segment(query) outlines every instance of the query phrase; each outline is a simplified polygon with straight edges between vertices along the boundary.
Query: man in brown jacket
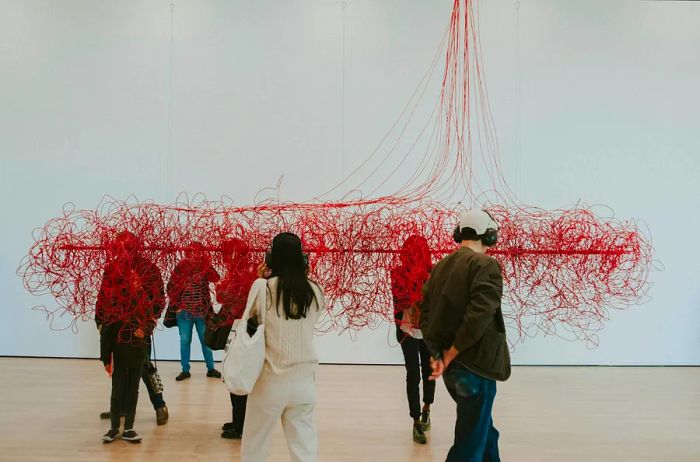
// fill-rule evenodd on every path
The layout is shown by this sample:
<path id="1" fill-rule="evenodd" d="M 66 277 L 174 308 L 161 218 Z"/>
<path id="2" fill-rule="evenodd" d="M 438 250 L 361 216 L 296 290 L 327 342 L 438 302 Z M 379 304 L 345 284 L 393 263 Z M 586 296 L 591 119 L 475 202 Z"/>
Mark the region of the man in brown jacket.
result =
<path id="1" fill-rule="evenodd" d="M 484 254 L 487 249 L 496 244 L 498 225 L 486 211 L 470 210 L 461 215 L 459 225 L 454 234 L 455 241 L 460 243 L 459 249 L 445 257 L 436 265 L 424 287 L 421 305 L 421 331 L 432 357 L 433 380 L 443 376 L 446 387 L 457 405 L 457 416 L 454 444 L 447 455 L 447 462 L 500 462 L 498 447 L 499 432 L 494 428 L 491 414 L 496 392 L 496 380 L 505 381 L 510 375 L 510 359 L 501 309 L 501 300 L 503 287 L 500 267 L 496 260 Z"/>

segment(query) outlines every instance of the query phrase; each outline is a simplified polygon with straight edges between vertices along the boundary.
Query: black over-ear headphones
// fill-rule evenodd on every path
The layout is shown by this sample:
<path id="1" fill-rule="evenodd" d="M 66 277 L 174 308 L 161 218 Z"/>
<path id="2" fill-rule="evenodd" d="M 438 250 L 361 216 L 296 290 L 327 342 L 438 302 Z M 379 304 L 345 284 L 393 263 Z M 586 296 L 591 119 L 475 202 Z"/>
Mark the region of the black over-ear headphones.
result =
<path id="1" fill-rule="evenodd" d="M 455 229 L 453 233 L 453 238 L 456 243 L 461 243 L 463 239 L 462 240 L 462 235 L 461 230 L 459 224 Z"/>
<path id="2" fill-rule="evenodd" d="M 481 240 L 483 244 L 487 246 L 491 246 L 495 245 L 498 241 L 498 230 L 493 228 L 487 228 L 483 235 L 481 236 Z M 482 210 L 491 218 L 492 222 L 497 223 L 493 217 L 487 210 Z"/>

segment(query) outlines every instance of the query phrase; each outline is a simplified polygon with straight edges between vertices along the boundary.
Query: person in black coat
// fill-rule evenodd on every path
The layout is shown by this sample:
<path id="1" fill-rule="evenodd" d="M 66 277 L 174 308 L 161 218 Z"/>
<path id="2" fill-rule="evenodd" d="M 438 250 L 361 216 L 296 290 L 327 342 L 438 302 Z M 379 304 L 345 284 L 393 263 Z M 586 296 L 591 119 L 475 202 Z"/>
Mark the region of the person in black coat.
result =
<path id="1" fill-rule="evenodd" d="M 125 231 L 118 234 L 109 250 L 114 259 L 106 266 L 96 304 L 95 318 L 100 334 L 100 358 L 104 365 L 106 372 L 111 375 L 112 385 L 110 412 L 111 428 L 103 437 L 103 441 L 110 442 L 120 437 L 128 441 L 137 442 L 142 439 L 133 428 L 138 397 L 138 385 L 150 352 L 150 337 L 164 306 L 164 285 L 160 272 L 154 263 L 139 254 L 140 243 L 137 237 L 129 232 Z M 124 431 L 120 436 L 120 417 L 123 413 L 125 418 Z"/>

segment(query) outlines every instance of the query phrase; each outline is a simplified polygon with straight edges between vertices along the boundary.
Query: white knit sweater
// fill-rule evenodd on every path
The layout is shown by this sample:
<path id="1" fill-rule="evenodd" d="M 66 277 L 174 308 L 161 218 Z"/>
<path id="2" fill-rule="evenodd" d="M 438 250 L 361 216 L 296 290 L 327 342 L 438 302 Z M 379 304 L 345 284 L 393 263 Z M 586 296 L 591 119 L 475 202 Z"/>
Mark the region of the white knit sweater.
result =
<path id="1" fill-rule="evenodd" d="M 318 359 L 313 345 L 314 331 L 315 326 L 325 306 L 324 296 L 320 288 L 313 281 L 311 285 L 315 294 L 315 300 L 309 308 L 306 317 L 298 320 L 285 318 L 282 303 L 277 310 L 277 287 L 278 277 L 267 280 L 267 301 L 263 318 L 265 329 L 265 361 L 259 381 L 274 382 L 291 382 L 305 379 L 312 376 L 318 364 Z M 260 312 L 260 296 L 254 300 L 251 310 L 251 318 Z"/>

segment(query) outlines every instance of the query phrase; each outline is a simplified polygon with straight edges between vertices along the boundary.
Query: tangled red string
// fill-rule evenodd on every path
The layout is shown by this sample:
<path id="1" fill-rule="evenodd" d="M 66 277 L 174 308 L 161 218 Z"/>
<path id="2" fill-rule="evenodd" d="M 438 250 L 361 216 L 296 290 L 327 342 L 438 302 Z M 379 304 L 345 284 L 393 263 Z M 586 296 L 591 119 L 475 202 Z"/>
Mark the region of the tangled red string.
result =
<path id="1" fill-rule="evenodd" d="M 105 199 L 96 210 L 76 210 L 70 207 L 35 233 L 35 243 L 17 271 L 30 293 L 55 296 L 59 309 L 42 308 L 50 315 L 68 315 L 72 322 L 96 317 L 124 323 L 128 336 L 140 328 L 150 328 L 165 304 L 164 289 L 166 282 L 169 302 L 184 310 L 209 309 L 213 282 L 215 298 L 226 308 L 222 323 L 239 314 L 257 267 L 274 235 L 285 230 L 299 234 L 310 257 L 310 275 L 324 288 L 328 304 L 320 331 L 371 329 L 386 321 L 393 321 L 420 297 L 420 287 L 431 263 L 456 248 L 451 236 L 457 221 L 458 204 L 487 208 L 500 225 L 499 244 L 490 251 L 501 264 L 505 281 L 504 313 L 521 338 L 541 332 L 596 343 L 596 335 L 611 308 L 621 308 L 645 301 L 653 252 L 649 241 L 635 221 L 600 217 L 581 205 L 566 209 L 548 211 L 520 203 L 505 182 L 480 54 L 477 7 L 472 0 L 454 0 L 449 23 L 439 50 L 406 106 L 373 153 L 337 186 L 307 203 L 270 202 L 248 207 L 185 197 L 172 205 Z M 437 79 L 440 86 L 438 102 L 429 102 L 431 109 L 428 121 L 414 120 L 430 84 Z M 113 245 L 122 231 L 132 232 L 137 243 L 126 255 Z M 425 241 L 431 258 L 408 259 L 418 247 L 404 244 L 410 238 Z M 95 306 L 105 279 L 108 296 L 95 314 Z M 398 180 L 400 186 L 393 194 L 376 197 L 378 193 Z M 115 268 L 113 277 L 103 273 L 109 264 Z M 364 191 L 370 199 L 350 199 Z M 439 55 L 444 56 L 444 67 L 439 67 Z M 139 257 L 140 263 L 123 265 Z"/>
<path id="2" fill-rule="evenodd" d="M 119 232 L 129 230 L 139 239 L 139 255 L 154 263 L 167 282 L 185 252 L 198 252 L 209 257 L 217 274 L 226 280 L 242 281 L 233 297 L 243 303 L 258 264 L 275 233 L 289 229 L 299 234 L 310 257 L 311 277 L 323 287 L 328 301 L 327 314 L 321 330 L 370 328 L 394 319 L 389 272 L 401 264 L 403 240 L 412 235 L 423 236 L 427 241 L 434 261 L 457 248 L 450 235 L 458 218 L 439 204 L 401 201 L 373 203 L 284 204 L 242 208 L 202 200 L 196 204 L 179 203 L 174 206 L 107 200 L 95 211 L 67 209 L 38 232 L 35 243 L 19 271 L 29 292 L 36 294 L 49 293 L 55 297 L 62 312 L 82 321 L 93 317 L 103 273 L 113 251 L 109 247 Z M 501 243 L 491 251 L 502 265 L 506 290 L 507 316 L 523 335 L 534 335 L 538 329 L 556 335 L 562 327 L 580 338 L 590 338 L 607 316 L 607 307 L 621 307 L 638 302 L 646 289 L 652 249 L 634 223 L 599 219 L 588 210 L 580 208 L 550 212 L 538 209 L 514 210 L 494 206 L 489 210 L 501 226 Z M 234 238 L 251 250 L 237 271 L 223 261 L 233 251 L 225 245 Z M 168 291 L 171 299 L 192 285 L 191 281 L 208 270 L 187 270 L 188 277 Z M 137 304 L 120 299 L 108 316 L 125 321 L 134 313 L 121 311 L 115 307 Z M 425 268 L 416 264 L 409 279 L 425 279 Z M 411 300 L 418 296 L 415 288 L 404 297 Z"/>

